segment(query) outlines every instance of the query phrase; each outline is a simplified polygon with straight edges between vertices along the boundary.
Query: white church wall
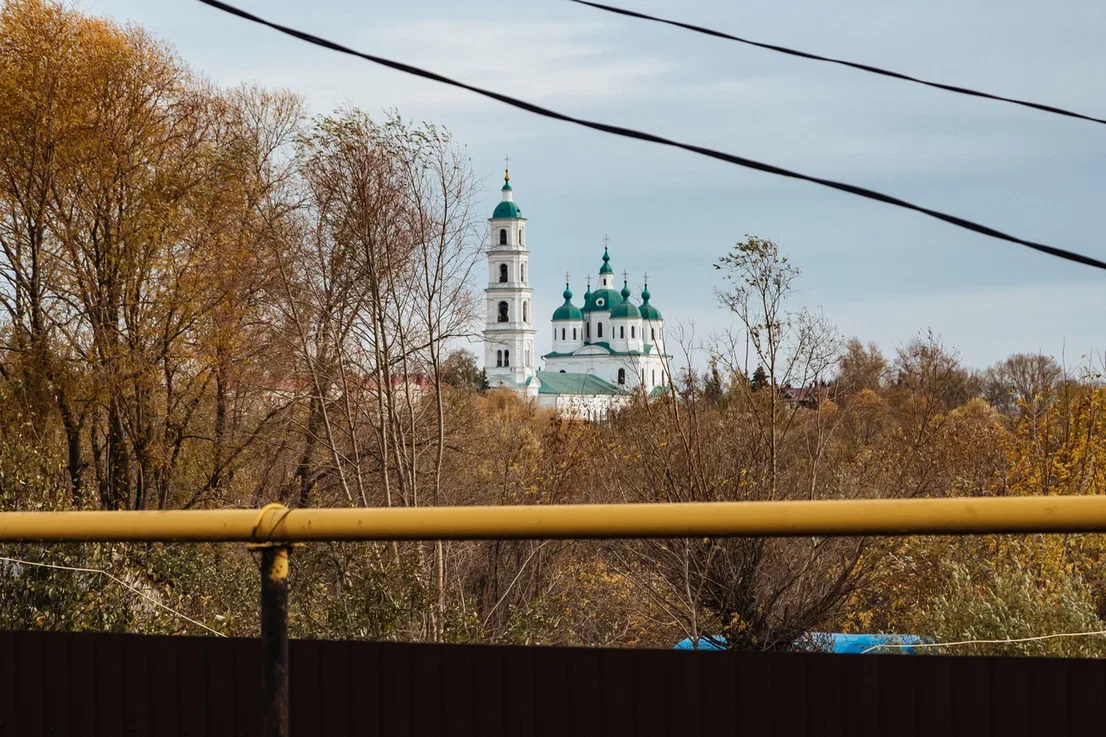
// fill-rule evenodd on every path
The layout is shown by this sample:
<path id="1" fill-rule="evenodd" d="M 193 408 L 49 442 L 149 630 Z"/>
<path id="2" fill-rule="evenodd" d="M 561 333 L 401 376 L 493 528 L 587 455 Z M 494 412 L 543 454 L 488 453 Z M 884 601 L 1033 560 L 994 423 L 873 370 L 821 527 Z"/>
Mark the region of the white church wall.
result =
<path id="1" fill-rule="evenodd" d="M 545 358 L 545 371 L 563 371 L 568 373 L 589 374 L 619 386 L 618 373 L 621 368 L 625 373 L 625 388 L 630 389 L 638 385 L 640 378 L 640 359 L 632 356 L 614 356 L 605 352 L 601 353 Z"/>
<path id="2" fill-rule="evenodd" d="M 605 421 L 612 410 L 625 405 L 631 399 L 627 396 L 611 395 L 555 395 L 554 408 L 562 415 L 593 421 Z"/>
<path id="3" fill-rule="evenodd" d="M 573 352 L 583 347 L 584 343 L 583 336 L 583 321 L 561 320 L 551 322 L 553 330 L 552 352 L 565 353 Z M 563 330 L 564 338 L 561 338 Z"/>
<path id="4" fill-rule="evenodd" d="M 610 342 L 612 348 L 621 351 L 642 351 L 643 347 L 641 319 L 632 318 L 619 318 L 611 321 L 613 339 Z"/>
<path id="5" fill-rule="evenodd" d="M 665 344 L 663 327 L 664 321 L 662 320 L 656 321 L 642 320 L 642 328 L 644 341 L 655 346 L 658 353 L 662 354 L 666 353 L 664 345 Z"/>

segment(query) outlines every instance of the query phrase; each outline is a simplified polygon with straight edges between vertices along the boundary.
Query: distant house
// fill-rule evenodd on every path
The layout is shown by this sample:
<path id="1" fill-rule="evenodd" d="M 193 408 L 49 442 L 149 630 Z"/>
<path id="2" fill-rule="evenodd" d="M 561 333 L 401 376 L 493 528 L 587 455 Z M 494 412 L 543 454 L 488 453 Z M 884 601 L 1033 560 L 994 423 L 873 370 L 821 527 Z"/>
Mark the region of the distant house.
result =
<path id="1" fill-rule="evenodd" d="M 784 386 L 779 389 L 781 396 L 791 404 L 811 409 L 817 408 L 819 401 L 819 395 L 823 389 L 812 382 L 811 386 L 797 387 Z"/>

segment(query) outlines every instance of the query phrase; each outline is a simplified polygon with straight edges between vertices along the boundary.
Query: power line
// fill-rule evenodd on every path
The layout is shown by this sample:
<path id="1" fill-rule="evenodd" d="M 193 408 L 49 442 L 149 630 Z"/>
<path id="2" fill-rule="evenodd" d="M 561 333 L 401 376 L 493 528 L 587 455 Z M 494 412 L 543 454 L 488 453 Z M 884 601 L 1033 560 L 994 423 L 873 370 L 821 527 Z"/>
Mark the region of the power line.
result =
<path id="1" fill-rule="evenodd" d="M 943 642 L 919 643 L 889 643 L 872 646 L 864 650 L 862 654 L 887 648 L 902 649 L 946 647 L 981 644 L 1013 644 L 1042 641 L 1051 639 L 1106 635 L 1106 630 L 1090 631 L 1063 633 L 1015 638 L 989 639 L 977 639 Z"/>
<path id="2" fill-rule="evenodd" d="M 100 574 L 176 616 L 220 637 L 226 637 L 226 635 L 170 607 L 151 596 L 101 568 L 76 567 L 36 562 L 10 557 L 0 557 L 0 561 L 29 566 L 74 572 Z"/>
<path id="3" fill-rule="evenodd" d="M 834 58 L 768 43 L 751 40 L 713 29 L 585 0 L 569 0 L 572 2 L 624 16 L 666 24 L 699 33 L 810 60 L 832 63 L 887 77 L 961 94 L 1013 104 L 1059 115 L 1106 125 L 1106 119 L 1087 115 L 1051 105 L 997 95 L 969 88 L 921 79 L 913 76 L 866 64 Z"/>
<path id="4" fill-rule="evenodd" d="M 575 117 L 503 94 L 451 79 L 440 74 L 399 62 L 355 50 L 332 41 L 264 19 L 218 0 L 198 0 L 205 4 L 241 18 L 260 24 L 309 43 L 341 53 L 358 57 L 376 64 L 412 75 L 465 90 L 541 116 L 624 137 L 680 149 L 750 169 L 808 182 L 923 214 L 973 232 L 1020 245 L 1060 258 L 1100 269 L 1106 270 L 1106 262 L 1064 249 L 1017 237 L 961 217 L 911 203 L 896 197 L 863 187 L 805 174 L 770 164 L 700 146 L 680 142 L 650 133 Z"/>

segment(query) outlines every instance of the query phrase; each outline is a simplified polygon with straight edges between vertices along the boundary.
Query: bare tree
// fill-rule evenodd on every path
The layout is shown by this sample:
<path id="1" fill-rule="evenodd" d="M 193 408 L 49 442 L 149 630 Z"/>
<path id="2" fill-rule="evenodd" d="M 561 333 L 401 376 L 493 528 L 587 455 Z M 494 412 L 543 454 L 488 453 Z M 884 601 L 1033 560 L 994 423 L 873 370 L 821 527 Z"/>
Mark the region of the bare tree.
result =
<path id="1" fill-rule="evenodd" d="M 772 241 L 749 236 L 715 264 L 729 286 L 715 291 L 719 302 L 739 319 L 744 329 L 743 336 L 726 335 L 720 338 L 713 359 L 728 367 L 732 373 L 749 377 L 749 353 L 767 373 L 768 387 L 764 401 L 750 401 L 749 405 L 767 453 L 768 484 L 774 495 L 777 483 L 780 449 L 803 402 L 787 401 L 782 392 L 794 388 L 805 392 L 823 378 L 838 356 L 838 335 L 821 314 L 804 309 L 789 313 L 787 303 L 800 273 Z M 740 381 L 748 399 L 753 399 L 748 382 Z M 745 338 L 745 348 L 741 350 L 740 336 Z"/>

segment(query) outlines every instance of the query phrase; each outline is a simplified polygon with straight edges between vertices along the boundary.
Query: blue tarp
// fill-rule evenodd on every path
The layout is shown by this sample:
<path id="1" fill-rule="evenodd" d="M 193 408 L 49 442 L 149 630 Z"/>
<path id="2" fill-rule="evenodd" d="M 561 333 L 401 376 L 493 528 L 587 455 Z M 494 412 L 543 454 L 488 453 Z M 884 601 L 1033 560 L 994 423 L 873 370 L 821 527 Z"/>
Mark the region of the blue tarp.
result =
<path id="1" fill-rule="evenodd" d="M 863 653 L 874 647 L 879 649 L 871 652 L 911 654 L 915 652 L 914 647 L 885 647 L 889 645 L 915 645 L 923 642 L 921 637 L 914 635 L 879 634 L 810 633 L 815 647 L 836 653 Z M 699 638 L 697 649 L 690 638 L 683 640 L 676 645 L 674 649 L 725 650 L 724 638 L 713 636 Z M 808 643 L 796 643 L 802 646 Z"/>

